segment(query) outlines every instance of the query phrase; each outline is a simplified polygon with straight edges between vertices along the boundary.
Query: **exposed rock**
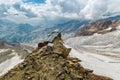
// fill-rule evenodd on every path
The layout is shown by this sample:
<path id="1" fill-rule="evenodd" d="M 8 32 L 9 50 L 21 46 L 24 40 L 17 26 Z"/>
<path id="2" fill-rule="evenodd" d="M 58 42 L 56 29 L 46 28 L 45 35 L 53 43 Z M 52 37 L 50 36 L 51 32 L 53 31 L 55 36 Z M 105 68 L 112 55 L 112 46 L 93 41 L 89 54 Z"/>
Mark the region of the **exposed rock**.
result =
<path id="1" fill-rule="evenodd" d="M 120 26 L 120 19 L 119 19 L 115 21 L 109 26 L 113 27 L 117 27 Z"/>
<path id="2" fill-rule="evenodd" d="M 94 22 L 88 25 L 81 28 L 76 32 L 75 36 L 87 36 L 95 34 L 93 33 L 103 34 L 109 32 L 114 31 L 118 28 L 120 24 L 120 20 L 119 19 L 113 22 L 109 20 L 103 20 Z"/>
<path id="3" fill-rule="evenodd" d="M 52 42 L 53 46 L 49 46 L 52 48 L 47 47 L 50 45 L 47 45 L 39 49 L 36 49 L 36 52 L 34 52 L 29 55 L 25 58 L 24 62 L 21 63 L 15 67 L 6 74 L 0 77 L 0 80 L 112 80 L 112 79 L 107 77 L 101 76 L 100 76 L 93 74 L 91 70 L 86 69 L 79 63 L 77 63 L 81 61 L 80 60 L 76 58 L 70 57 L 68 56 L 71 49 L 67 48 L 64 46 L 62 41 L 60 37 L 57 38 Z"/>
<path id="4" fill-rule="evenodd" d="M 74 63 L 81 62 L 81 60 L 77 58 L 72 57 L 68 57 L 68 60 L 73 62 Z"/>
<path id="5" fill-rule="evenodd" d="M 42 44 L 42 42 L 38 44 L 38 49 L 40 49 L 48 44 L 47 40 L 46 42 L 43 42 Z"/>

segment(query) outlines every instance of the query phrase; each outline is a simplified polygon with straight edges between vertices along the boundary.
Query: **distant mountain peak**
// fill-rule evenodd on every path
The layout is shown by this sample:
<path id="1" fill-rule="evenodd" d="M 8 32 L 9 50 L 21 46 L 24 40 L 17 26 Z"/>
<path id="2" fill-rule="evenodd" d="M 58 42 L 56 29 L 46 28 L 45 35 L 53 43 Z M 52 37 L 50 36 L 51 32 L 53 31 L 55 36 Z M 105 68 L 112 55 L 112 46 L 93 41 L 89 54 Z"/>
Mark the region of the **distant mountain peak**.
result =
<path id="1" fill-rule="evenodd" d="M 120 19 L 116 20 L 112 22 L 111 20 L 101 20 L 91 23 L 88 25 L 81 28 L 76 32 L 75 36 L 84 36 L 93 35 L 94 33 L 103 34 L 108 32 L 115 31 L 120 24 Z"/>

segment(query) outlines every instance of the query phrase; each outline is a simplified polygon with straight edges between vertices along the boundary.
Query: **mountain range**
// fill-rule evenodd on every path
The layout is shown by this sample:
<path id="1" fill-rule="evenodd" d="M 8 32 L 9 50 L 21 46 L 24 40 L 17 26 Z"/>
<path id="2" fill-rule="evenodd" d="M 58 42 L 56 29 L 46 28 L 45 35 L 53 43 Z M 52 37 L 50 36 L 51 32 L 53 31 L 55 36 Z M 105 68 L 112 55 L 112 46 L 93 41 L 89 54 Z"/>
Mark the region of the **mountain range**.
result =
<path id="1" fill-rule="evenodd" d="M 45 25 L 42 24 L 38 26 L 35 26 L 30 24 L 24 23 L 18 24 L 8 20 L 0 20 L 0 49 L 0 58 L 1 63 L 0 66 L 2 67 L 0 70 L 1 75 L 5 73 L 19 63 L 21 63 L 25 58 L 25 61 L 27 57 L 26 56 L 31 59 L 31 52 L 34 53 L 39 53 L 39 49 L 38 52 L 36 52 L 38 48 L 36 48 L 36 50 L 32 52 L 32 51 L 34 47 L 32 44 L 32 48 L 30 45 L 24 44 L 24 43 L 28 43 L 34 42 L 37 43 L 43 40 L 45 41 L 48 34 L 49 33 L 54 30 L 57 29 L 64 35 L 65 34 L 69 34 L 74 33 L 75 35 L 70 38 L 66 38 L 64 41 L 67 47 L 71 46 L 72 48 L 72 50 L 69 55 L 75 57 L 76 57 L 82 60 L 82 62 L 81 64 L 86 68 L 92 69 L 95 70 L 95 73 L 100 74 L 113 78 L 114 80 L 118 80 L 119 76 L 119 69 L 120 63 L 119 65 L 120 57 L 119 52 L 120 41 L 119 43 L 120 36 L 119 38 L 120 32 L 120 20 L 119 16 L 114 16 L 116 17 L 111 17 L 107 19 L 102 20 L 92 21 L 84 20 L 86 21 L 76 20 L 71 20 L 65 21 L 55 24 L 49 26 L 44 24 Z M 49 43 L 47 48 L 49 48 L 53 45 L 50 44 Z M 6 66 L 6 64 L 9 64 L 9 66 Z M 115 67 L 116 68 L 112 70 L 113 67 Z M 21 42 L 25 42 L 23 43 L 21 44 L 20 43 Z M 41 43 L 42 45 L 43 47 L 43 43 Z M 44 47 L 43 50 L 44 52 Z M 28 62 L 30 61 L 29 59 Z M 108 65 L 110 66 L 105 66 Z M 29 52 L 29 56 L 28 54 Z M 117 66 L 116 64 L 117 62 Z"/>
<path id="2" fill-rule="evenodd" d="M 54 22 L 49 22 L 49 23 L 48 25 L 46 21 L 46 23 L 41 23 L 37 26 L 26 23 L 21 23 L 19 24 L 12 21 L 10 21 L 6 19 L 0 19 L 0 40 L 7 40 L 15 42 L 20 42 L 35 43 L 35 42 L 38 43 L 39 41 L 43 41 L 46 38 L 47 34 L 56 29 L 57 29 L 63 33 L 63 34 L 65 33 L 69 34 L 70 33 L 75 33 L 79 28 L 92 22 L 94 21 L 84 20 L 65 20 L 55 23 L 57 24 L 51 24 Z M 111 21 L 118 19 L 120 16 L 118 15 L 119 16 L 110 17 L 103 20 L 113 20 Z"/>
<path id="3" fill-rule="evenodd" d="M 53 24 L 51 28 L 51 26 L 49 27 L 44 26 L 46 27 L 40 27 L 44 25 L 36 26 L 35 26 L 25 23 L 27 24 L 23 23 L 25 24 L 20 23 L 22 24 L 17 24 L 13 22 L 5 20 L 0 20 L 0 29 L 1 27 L 0 32 L 0 39 L 3 40 L 9 40 L 15 42 L 29 42 L 34 41 L 32 42 L 36 41 L 34 42 L 39 41 L 41 41 L 40 38 L 44 38 L 45 35 L 56 29 L 59 29 L 61 32 L 66 33 L 74 32 L 82 25 L 88 23 L 88 21 L 86 21 L 72 20 L 65 22 L 64 22 L 60 24 Z"/>

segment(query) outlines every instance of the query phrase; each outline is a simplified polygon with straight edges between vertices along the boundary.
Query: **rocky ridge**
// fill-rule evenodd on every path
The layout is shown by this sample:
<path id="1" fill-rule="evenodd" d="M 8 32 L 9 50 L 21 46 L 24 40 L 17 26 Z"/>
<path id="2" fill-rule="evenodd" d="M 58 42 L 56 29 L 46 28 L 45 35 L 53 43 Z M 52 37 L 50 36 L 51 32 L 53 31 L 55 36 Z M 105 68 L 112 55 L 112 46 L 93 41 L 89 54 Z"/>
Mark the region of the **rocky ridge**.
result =
<path id="1" fill-rule="evenodd" d="M 110 78 L 106 77 L 97 75 L 93 73 L 93 70 L 87 69 L 86 69 L 78 62 L 81 62 L 82 61 L 77 58 L 71 57 L 70 58 L 69 53 L 71 50 L 70 48 L 66 48 L 63 44 L 63 42 L 61 38 L 61 35 L 57 33 L 57 35 L 54 35 L 54 33 L 52 33 L 52 37 L 49 38 L 49 41 L 41 43 L 40 42 L 37 49 L 36 49 L 30 54 L 26 57 L 24 61 L 16 66 L 12 69 L 6 74 L 0 77 L 0 80 L 113 80 Z"/>

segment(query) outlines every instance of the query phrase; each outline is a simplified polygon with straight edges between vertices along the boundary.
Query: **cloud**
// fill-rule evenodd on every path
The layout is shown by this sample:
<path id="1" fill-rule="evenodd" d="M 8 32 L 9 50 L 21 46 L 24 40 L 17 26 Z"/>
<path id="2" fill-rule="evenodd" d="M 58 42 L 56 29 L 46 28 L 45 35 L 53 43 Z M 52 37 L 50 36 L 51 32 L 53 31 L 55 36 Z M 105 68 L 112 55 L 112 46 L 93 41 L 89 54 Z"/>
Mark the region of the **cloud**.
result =
<path id="1" fill-rule="evenodd" d="M 41 3 L 45 3 L 45 0 L 23 0 L 23 2 L 27 3 L 31 2 L 30 3 L 36 4 L 37 2 L 37 4 Z"/>
<path id="2" fill-rule="evenodd" d="M 13 3 L 13 7 L 17 10 L 21 12 L 24 12 L 24 15 L 30 18 L 37 17 L 36 13 L 35 15 L 34 12 L 31 11 L 31 9 L 27 9 L 20 4 L 19 3 L 15 3 L 14 5 Z"/>
<path id="3" fill-rule="evenodd" d="M 29 3 L 33 0 L 28 1 L 28 0 L 21 1 L 23 0 L 0 0 L 0 17 L 4 17 L 3 16 L 8 19 L 12 19 L 12 20 L 16 21 L 17 18 L 17 22 L 26 22 L 24 21 L 32 23 L 31 22 L 35 23 L 36 22 L 34 21 L 39 22 L 42 20 L 48 21 L 53 20 L 51 21 L 56 21 L 56 19 L 63 18 L 73 19 L 90 20 L 94 20 L 115 15 L 119 15 L 120 13 L 120 8 L 119 6 L 120 0 L 87 0 L 66 0 L 43 0 L 44 4 L 41 4 L 41 2 L 37 2 L 38 0 L 33 1 L 36 3 Z"/>
<path id="4" fill-rule="evenodd" d="M 3 5 L 5 4 L 0 4 L 0 17 L 5 17 L 6 15 L 6 11 L 7 13 L 8 6 Z"/>
<path id="5" fill-rule="evenodd" d="M 107 2 L 108 1 L 102 0 L 89 0 L 85 7 L 82 9 L 81 9 L 79 14 L 82 15 L 82 18 L 87 19 L 91 19 L 92 20 L 102 18 L 103 14 L 105 14 L 105 13 L 107 10 L 107 4 L 106 6 Z"/>
<path id="6" fill-rule="evenodd" d="M 9 5 L 13 4 L 17 2 L 21 3 L 23 1 L 19 0 L 0 0 L 0 4 L 4 4 Z"/>
<path id="7" fill-rule="evenodd" d="M 116 13 L 120 15 L 120 9 L 119 4 L 120 6 L 120 0 L 108 0 L 108 8 L 106 12 L 112 14 Z"/>

